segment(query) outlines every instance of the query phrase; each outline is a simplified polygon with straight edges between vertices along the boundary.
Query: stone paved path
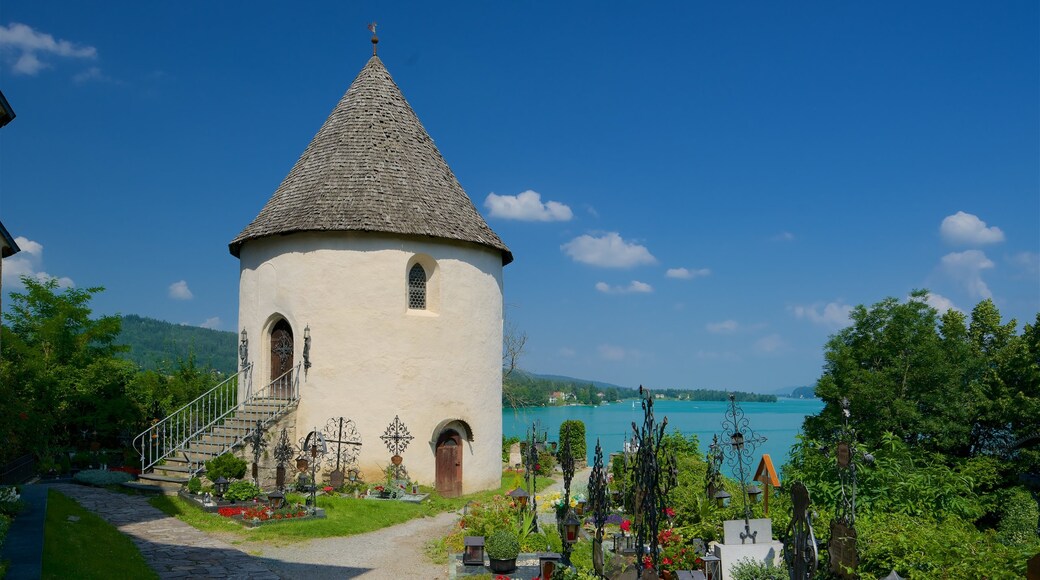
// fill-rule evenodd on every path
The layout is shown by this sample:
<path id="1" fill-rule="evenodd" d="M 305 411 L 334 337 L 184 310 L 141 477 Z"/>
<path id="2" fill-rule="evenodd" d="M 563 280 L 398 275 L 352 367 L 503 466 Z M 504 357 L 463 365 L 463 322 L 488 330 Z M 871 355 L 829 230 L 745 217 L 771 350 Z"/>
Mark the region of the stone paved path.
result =
<path id="1" fill-rule="evenodd" d="M 219 578 L 277 580 L 282 577 L 272 571 L 263 558 L 251 556 L 166 514 L 147 503 L 147 497 L 121 494 L 98 488 L 68 484 L 59 484 L 52 487 L 76 501 L 85 508 L 97 514 L 133 540 L 150 566 L 164 579 L 187 578 Z"/>

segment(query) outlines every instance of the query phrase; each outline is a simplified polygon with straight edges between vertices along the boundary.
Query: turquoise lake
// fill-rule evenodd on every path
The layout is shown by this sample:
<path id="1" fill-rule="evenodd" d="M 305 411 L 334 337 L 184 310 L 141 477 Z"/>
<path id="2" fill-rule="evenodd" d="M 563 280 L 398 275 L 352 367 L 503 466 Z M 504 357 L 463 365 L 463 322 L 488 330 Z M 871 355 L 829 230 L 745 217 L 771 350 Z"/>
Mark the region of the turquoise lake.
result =
<path id="1" fill-rule="evenodd" d="M 586 427 L 588 460 L 591 464 L 597 438 L 601 444 L 605 458 L 612 452 L 621 451 L 625 440 L 632 437 L 632 422 L 642 425 L 643 413 L 638 401 L 624 401 L 595 407 L 589 406 L 535 407 L 515 409 L 503 408 L 503 435 L 524 438 L 532 422 L 539 421 L 541 429 L 548 431 L 550 441 L 557 440 L 560 424 L 565 420 L 574 419 L 583 421 Z M 753 461 L 756 465 L 762 453 L 769 453 L 777 470 L 784 464 L 800 430 L 805 416 L 817 414 L 825 406 L 820 399 L 781 399 L 774 403 L 743 403 L 739 405 L 749 420 L 751 429 L 767 440 L 757 448 Z M 659 422 L 668 417 L 668 433 L 677 429 L 685 434 L 694 434 L 698 436 L 702 452 L 706 452 L 714 434 L 722 434 L 722 422 L 729 403 L 720 401 L 685 401 L 661 400 L 654 403 L 654 417 Z"/>

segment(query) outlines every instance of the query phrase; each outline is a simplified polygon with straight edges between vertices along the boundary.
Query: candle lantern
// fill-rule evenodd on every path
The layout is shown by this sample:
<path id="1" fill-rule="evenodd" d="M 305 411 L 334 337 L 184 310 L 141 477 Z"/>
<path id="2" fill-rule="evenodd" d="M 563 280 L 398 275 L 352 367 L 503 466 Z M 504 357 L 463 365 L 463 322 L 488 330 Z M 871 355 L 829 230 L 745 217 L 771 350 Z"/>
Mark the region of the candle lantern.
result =
<path id="1" fill-rule="evenodd" d="M 759 498 L 763 492 L 761 488 L 757 485 L 753 484 L 747 488 L 746 492 L 748 495 L 751 504 L 756 504 Z"/>
<path id="2" fill-rule="evenodd" d="M 522 510 L 526 508 L 530 496 L 528 492 L 522 488 L 519 487 L 508 493 L 508 494 L 515 502 L 518 508 Z"/>
<path id="3" fill-rule="evenodd" d="M 469 566 L 484 566 L 484 548 L 485 540 L 483 536 L 465 536 L 464 543 L 463 564 Z"/>
<path id="4" fill-rule="evenodd" d="M 568 544 L 574 545 L 578 540 L 581 522 L 573 510 L 569 510 L 562 523 L 564 532 L 564 541 Z"/>
<path id="5" fill-rule="evenodd" d="M 730 502 L 731 494 L 730 494 L 724 490 L 719 490 L 721 491 L 716 492 L 714 496 L 718 507 L 723 508 L 728 506 Z"/>
<path id="6" fill-rule="evenodd" d="M 284 494 L 278 491 L 275 491 L 268 494 L 268 498 L 273 509 L 279 509 L 283 506 L 284 502 Z"/>
<path id="7" fill-rule="evenodd" d="M 707 553 L 702 559 L 705 567 L 705 575 L 707 580 L 722 580 L 722 574 L 721 559 L 717 556 L 711 553 Z"/>
<path id="8" fill-rule="evenodd" d="M 552 552 L 544 552 L 538 553 L 539 563 L 539 578 L 551 579 L 554 572 L 559 565 L 561 558 L 561 554 Z"/>
<path id="9" fill-rule="evenodd" d="M 222 498 L 229 486 L 229 481 L 224 477 L 222 476 L 217 478 L 214 482 L 214 490 L 217 496 Z"/>

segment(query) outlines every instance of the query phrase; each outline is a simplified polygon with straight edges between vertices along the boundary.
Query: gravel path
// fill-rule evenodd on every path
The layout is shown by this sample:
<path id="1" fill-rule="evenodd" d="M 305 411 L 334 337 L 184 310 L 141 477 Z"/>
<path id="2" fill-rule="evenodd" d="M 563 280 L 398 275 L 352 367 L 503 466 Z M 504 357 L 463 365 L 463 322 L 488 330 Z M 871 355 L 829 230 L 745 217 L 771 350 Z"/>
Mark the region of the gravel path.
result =
<path id="1" fill-rule="evenodd" d="M 425 557 L 424 546 L 427 541 L 447 534 L 460 516 L 453 512 L 445 512 L 434 517 L 416 519 L 387 528 L 353 536 L 319 539 L 286 545 L 279 545 L 250 542 L 242 547 L 263 558 L 269 568 L 287 578 L 327 579 L 354 578 L 414 578 L 428 580 L 444 580 L 448 578 L 448 566 L 433 564 Z"/>

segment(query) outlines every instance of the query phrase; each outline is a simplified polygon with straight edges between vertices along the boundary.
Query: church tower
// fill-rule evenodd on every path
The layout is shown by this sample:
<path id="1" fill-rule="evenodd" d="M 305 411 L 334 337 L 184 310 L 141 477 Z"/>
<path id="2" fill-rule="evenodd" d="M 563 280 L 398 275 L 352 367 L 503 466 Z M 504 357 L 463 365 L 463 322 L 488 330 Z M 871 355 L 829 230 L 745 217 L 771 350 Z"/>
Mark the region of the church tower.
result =
<path id="1" fill-rule="evenodd" d="M 252 364 L 250 385 L 240 386 L 240 396 L 296 397 L 295 411 L 276 426 L 288 426 L 296 442 L 336 417 L 354 421 L 362 442 L 356 464 L 369 482 L 378 480 L 392 456 L 380 438 L 397 417 L 413 438 L 402 456 L 410 478 L 451 495 L 499 487 L 501 474 L 501 357 L 503 322 L 503 267 L 513 260 L 511 252 L 480 215 L 377 55 L 371 57 L 259 215 L 229 244 L 230 253 L 240 259 L 239 329 L 244 332 L 243 364 Z"/>

